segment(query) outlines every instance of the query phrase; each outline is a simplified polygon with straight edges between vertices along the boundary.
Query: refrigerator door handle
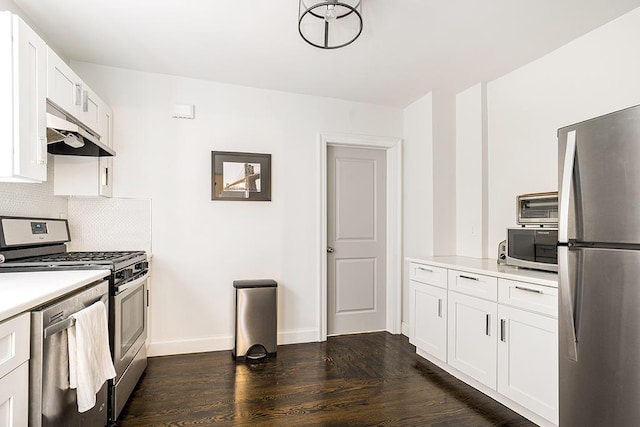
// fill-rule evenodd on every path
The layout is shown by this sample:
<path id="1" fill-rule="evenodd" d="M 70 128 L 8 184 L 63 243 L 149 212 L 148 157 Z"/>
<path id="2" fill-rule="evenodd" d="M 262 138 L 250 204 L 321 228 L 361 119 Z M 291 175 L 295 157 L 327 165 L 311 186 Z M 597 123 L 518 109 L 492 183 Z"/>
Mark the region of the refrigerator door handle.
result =
<path id="1" fill-rule="evenodd" d="M 569 269 L 569 248 L 565 246 L 558 246 L 558 260 L 560 288 L 562 305 L 561 310 L 564 315 L 563 318 L 568 336 L 567 349 L 569 359 L 577 363 L 577 343 L 573 301 L 573 297 L 571 291 Z"/>
<path id="2" fill-rule="evenodd" d="M 569 206 L 571 191 L 571 185 L 574 171 L 576 148 L 576 130 L 573 130 L 567 133 L 567 141 L 564 160 L 561 187 L 561 194 L 559 210 L 558 238 L 560 242 L 568 243 L 569 211 Z"/>

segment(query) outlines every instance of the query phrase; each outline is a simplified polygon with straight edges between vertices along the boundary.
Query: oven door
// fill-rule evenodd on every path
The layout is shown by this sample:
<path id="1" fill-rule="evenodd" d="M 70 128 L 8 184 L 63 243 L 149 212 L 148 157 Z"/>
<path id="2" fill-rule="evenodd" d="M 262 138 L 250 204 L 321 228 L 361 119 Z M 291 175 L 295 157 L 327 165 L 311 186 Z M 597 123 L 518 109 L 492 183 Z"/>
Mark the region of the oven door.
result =
<path id="1" fill-rule="evenodd" d="M 117 384 L 139 351 L 145 344 L 147 333 L 147 283 L 148 273 L 141 277 L 116 288 L 113 305 L 114 315 L 114 339 L 113 343 L 114 363 L 117 377 L 112 381 Z"/>

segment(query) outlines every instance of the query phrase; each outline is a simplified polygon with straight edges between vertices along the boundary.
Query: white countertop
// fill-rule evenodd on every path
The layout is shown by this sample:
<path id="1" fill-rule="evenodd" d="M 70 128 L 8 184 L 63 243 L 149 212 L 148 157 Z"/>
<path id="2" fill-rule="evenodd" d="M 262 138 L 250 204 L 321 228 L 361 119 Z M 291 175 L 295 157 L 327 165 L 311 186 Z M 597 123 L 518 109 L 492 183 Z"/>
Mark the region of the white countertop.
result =
<path id="1" fill-rule="evenodd" d="M 477 258 L 454 256 L 429 256 L 420 258 L 408 257 L 405 259 L 410 262 L 423 263 L 439 267 L 454 269 L 461 269 L 472 273 L 481 274 L 487 274 L 506 279 L 524 281 L 545 286 L 558 287 L 558 278 L 556 273 L 520 268 L 497 263 L 495 259 Z"/>
<path id="2" fill-rule="evenodd" d="M 110 269 L 96 270 L 49 271 L 39 272 L 0 273 L 0 322 L 15 315 L 29 310 L 46 302 L 57 298 L 109 275 Z"/>

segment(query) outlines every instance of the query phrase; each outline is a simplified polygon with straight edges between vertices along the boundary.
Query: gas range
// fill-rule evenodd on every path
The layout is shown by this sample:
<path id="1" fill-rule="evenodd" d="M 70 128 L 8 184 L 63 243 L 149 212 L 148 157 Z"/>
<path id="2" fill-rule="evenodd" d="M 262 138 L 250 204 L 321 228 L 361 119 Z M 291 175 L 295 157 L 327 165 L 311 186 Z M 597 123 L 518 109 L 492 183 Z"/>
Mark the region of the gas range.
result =
<path id="1" fill-rule="evenodd" d="M 88 269 L 108 269 L 114 272 L 125 270 L 122 276 L 131 277 L 126 271 L 129 267 L 134 270 L 146 270 L 148 265 L 146 251 L 81 251 L 67 252 L 66 242 L 70 242 L 69 228 L 67 220 L 59 219 L 46 219 L 15 217 L 0 217 L 0 272 Z"/>
<path id="2" fill-rule="evenodd" d="M 18 272 L 89 269 L 101 269 L 110 270 L 108 311 L 109 317 L 109 342 L 117 377 L 108 381 L 108 416 L 110 423 L 114 423 L 145 369 L 147 364 L 146 348 L 148 292 L 147 285 L 149 265 L 145 251 L 123 251 L 67 252 L 66 243 L 71 241 L 67 220 L 0 216 L 0 275 L 4 272 Z"/>

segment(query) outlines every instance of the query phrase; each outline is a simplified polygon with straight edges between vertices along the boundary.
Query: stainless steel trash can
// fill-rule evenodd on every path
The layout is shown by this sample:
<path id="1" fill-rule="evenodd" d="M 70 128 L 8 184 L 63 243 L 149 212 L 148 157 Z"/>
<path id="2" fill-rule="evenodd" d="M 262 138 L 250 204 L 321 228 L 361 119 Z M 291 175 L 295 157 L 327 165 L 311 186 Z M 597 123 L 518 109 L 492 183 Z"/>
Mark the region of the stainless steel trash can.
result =
<path id="1" fill-rule="evenodd" d="M 260 359 L 276 355 L 277 349 L 277 283 L 273 280 L 235 280 L 233 284 L 235 291 L 235 341 L 232 353 L 235 360 Z"/>

